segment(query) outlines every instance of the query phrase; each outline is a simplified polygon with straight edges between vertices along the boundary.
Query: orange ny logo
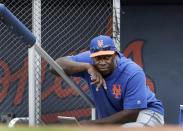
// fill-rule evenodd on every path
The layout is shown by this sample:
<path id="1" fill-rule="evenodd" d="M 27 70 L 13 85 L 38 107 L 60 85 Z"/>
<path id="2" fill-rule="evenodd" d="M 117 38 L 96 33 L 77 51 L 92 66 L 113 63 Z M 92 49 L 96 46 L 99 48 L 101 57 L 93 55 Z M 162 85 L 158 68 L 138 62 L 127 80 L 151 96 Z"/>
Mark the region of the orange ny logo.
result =
<path id="1" fill-rule="evenodd" d="M 119 84 L 117 89 L 117 85 L 113 85 L 113 95 L 115 95 L 115 98 L 118 99 L 119 97 L 120 94 L 121 96 L 121 89 Z"/>
<path id="2" fill-rule="evenodd" d="M 102 47 L 103 43 L 103 40 L 97 40 L 97 43 L 99 47 Z"/>

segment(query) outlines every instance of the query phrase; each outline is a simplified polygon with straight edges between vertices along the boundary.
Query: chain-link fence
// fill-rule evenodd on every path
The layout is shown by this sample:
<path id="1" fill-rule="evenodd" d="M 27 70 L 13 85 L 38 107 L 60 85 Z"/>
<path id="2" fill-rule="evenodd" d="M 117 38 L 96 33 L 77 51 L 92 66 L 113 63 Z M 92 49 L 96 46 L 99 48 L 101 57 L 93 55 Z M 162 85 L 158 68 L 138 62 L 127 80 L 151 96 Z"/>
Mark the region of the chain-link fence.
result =
<path id="1" fill-rule="evenodd" d="M 108 27 L 108 23 L 110 23 L 112 14 L 112 1 L 98 0 L 68 0 L 64 1 L 56 0 L 54 1 L 42 1 L 42 42 L 41 46 L 53 59 L 73 53 L 75 54 L 85 50 L 88 50 L 90 41 L 94 36 L 110 33 L 112 26 Z M 44 80 L 42 88 L 42 114 L 50 114 L 45 116 L 49 119 L 45 120 L 46 117 L 42 117 L 44 121 L 55 121 L 57 115 L 75 116 L 78 120 L 87 119 L 91 119 L 91 107 L 70 87 L 68 85 L 62 78 L 57 78 L 48 71 L 48 67 L 41 66 L 45 69 L 44 75 L 45 74 Z M 90 93 L 87 85 L 82 79 L 78 78 L 74 78 L 75 82 L 90 96 Z M 45 85 L 50 86 L 49 90 Z M 51 94 L 48 90 L 52 91 Z M 55 106 L 57 108 L 51 108 Z"/>
<path id="2" fill-rule="evenodd" d="M 33 23 L 33 32 L 37 38 L 37 44 L 41 44 L 41 47 L 54 59 L 68 55 L 76 54 L 89 49 L 90 40 L 94 37 L 100 35 L 108 35 L 112 36 L 112 27 L 114 28 L 112 20 L 113 18 L 113 5 L 111 0 L 41 0 L 37 2 L 30 0 L 16 0 L 6 1 L 0 0 L 0 3 L 4 4 L 21 22 L 31 30 L 32 25 Z M 1 22 L 0 24 L 1 28 L 0 37 L 0 91 L 0 114 L 12 113 L 17 117 L 28 116 L 28 59 L 27 61 L 28 53 L 27 48 L 10 32 L 7 29 Z M 37 58 L 38 54 L 34 54 L 35 59 L 32 65 L 36 66 L 35 75 L 34 73 L 37 86 L 35 91 L 38 95 L 35 98 L 36 105 L 38 109 L 36 115 L 38 120 L 40 115 L 42 120 L 45 123 L 53 123 L 58 122 L 57 116 L 61 115 L 66 116 L 75 116 L 78 120 L 89 119 L 91 118 L 91 108 L 76 91 L 69 86 L 61 77 L 57 77 L 49 72 L 49 66 L 44 59 Z M 90 98 L 91 96 L 87 84 L 80 78 L 72 78 Z"/>
<path id="3" fill-rule="evenodd" d="M 28 54 L 28 50 L 26 46 L 11 32 L 9 31 L 7 26 L 5 26 L 0 20 L 0 108 L 1 122 L 5 122 L 10 120 L 12 116 L 13 117 L 28 116 L 28 87 L 27 89 L 28 81 L 28 58 L 27 60 Z M 32 4 L 31 0 L 0 0 L 0 3 L 4 4 L 17 18 L 19 18 L 22 23 L 31 30 L 32 22 Z"/>

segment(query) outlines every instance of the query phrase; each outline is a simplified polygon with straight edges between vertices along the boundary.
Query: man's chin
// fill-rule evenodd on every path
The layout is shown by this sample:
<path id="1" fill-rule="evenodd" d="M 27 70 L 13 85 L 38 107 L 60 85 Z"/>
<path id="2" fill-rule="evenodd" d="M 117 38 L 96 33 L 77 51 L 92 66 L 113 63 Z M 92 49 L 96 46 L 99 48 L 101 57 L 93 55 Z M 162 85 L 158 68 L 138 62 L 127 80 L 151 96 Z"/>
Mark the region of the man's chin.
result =
<path id="1" fill-rule="evenodd" d="M 106 77 L 110 75 L 112 73 L 108 71 L 100 71 L 101 75 L 104 77 Z"/>

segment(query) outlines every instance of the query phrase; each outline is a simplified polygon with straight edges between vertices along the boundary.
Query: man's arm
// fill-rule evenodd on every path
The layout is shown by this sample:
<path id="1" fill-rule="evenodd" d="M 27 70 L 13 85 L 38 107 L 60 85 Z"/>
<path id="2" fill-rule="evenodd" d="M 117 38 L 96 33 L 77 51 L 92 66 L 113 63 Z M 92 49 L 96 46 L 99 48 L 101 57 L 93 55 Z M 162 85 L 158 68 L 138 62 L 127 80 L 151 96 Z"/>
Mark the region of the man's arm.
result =
<path id="1" fill-rule="evenodd" d="M 61 66 L 65 73 L 68 73 L 66 74 L 71 75 L 78 72 L 86 71 L 91 68 L 92 68 L 92 65 L 89 63 L 85 63 L 77 62 L 70 60 L 66 58 L 61 57 L 61 58 L 56 59 L 57 64 Z M 51 66 L 50 69 L 51 73 L 55 74 L 55 75 L 59 76 L 59 75 Z"/>
<path id="2" fill-rule="evenodd" d="M 131 110 L 123 110 L 112 115 L 108 117 L 103 118 L 99 120 L 85 120 L 80 122 L 81 125 L 98 125 L 113 124 L 122 124 L 130 122 L 135 122 L 139 113 L 140 109 L 135 109 Z"/>
<path id="3" fill-rule="evenodd" d="M 96 84 L 97 86 L 96 90 L 98 91 L 98 90 L 101 86 L 102 84 L 105 90 L 106 89 L 107 89 L 106 83 L 102 76 L 96 69 L 92 64 L 88 63 L 77 62 L 70 60 L 66 58 L 60 57 L 62 58 L 58 58 L 56 61 L 62 68 L 66 74 L 71 75 L 75 73 L 86 71 L 92 76 L 91 81 L 92 79 L 92 83 L 89 84 L 94 85 Z M 54 74 L 58 76 L 60 75 L 51 67 L 50 66 L 50 71 Z"/>

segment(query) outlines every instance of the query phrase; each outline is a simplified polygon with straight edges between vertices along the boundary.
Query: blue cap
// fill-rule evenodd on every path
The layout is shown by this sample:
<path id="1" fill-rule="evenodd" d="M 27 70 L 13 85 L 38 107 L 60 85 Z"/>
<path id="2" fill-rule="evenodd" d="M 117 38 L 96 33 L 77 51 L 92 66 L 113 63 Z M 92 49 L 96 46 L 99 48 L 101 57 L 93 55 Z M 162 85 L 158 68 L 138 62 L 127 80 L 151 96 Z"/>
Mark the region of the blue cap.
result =
<path id="1" fill-rule="evenodd" d="M 94 57 L 104 55 L 113 55 L 115 53 L 116 49 L 114 43 L 114 42 L 109 36 L 105 36 L 101 35 L 101 36 L 96 37 L 91 40 L 90 45 L 90 50 L 91 54 L 90 57 Z"/>

